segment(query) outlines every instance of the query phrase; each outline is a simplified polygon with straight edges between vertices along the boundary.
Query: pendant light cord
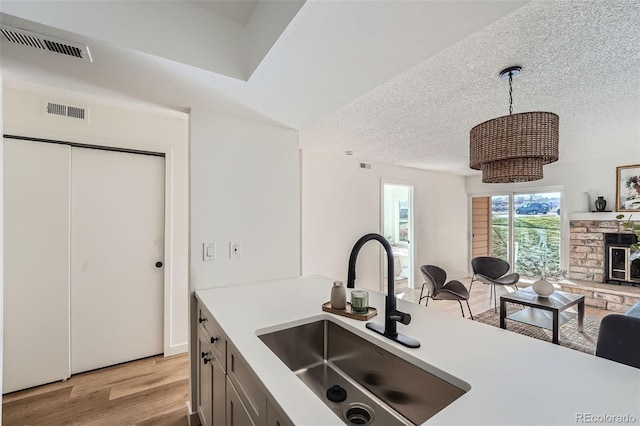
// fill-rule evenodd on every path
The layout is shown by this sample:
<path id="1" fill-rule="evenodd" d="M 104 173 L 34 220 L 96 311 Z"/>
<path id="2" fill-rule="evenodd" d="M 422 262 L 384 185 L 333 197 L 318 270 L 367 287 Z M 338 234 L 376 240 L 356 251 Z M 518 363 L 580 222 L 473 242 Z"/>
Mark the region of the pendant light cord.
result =
<path id="1" fill-rule="evenodd" d="M 512 105 L 513 101 L 512 90 L 512 73 L 510 70 L 509 75 L 509 115 L 512 115 Z"/>

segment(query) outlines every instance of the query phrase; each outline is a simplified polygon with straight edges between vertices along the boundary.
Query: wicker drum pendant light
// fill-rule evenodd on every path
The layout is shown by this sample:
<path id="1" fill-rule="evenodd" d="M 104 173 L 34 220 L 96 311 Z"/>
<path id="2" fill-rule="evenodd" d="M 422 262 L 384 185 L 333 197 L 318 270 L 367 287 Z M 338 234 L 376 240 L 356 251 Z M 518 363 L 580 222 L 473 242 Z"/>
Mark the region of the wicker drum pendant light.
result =
<path id="1" fill-rule="evenodd" d="M 482 182 L 489 183 L 524 182 L 538 180 L 543 178 L 543 165 L 553 162 L 558 161 L 558 128 L 559 116 L 550 112 L 531 112 L 512 114 L 512 79 L 521 72 L 521 67 L 515 66 L 504 70 L 499 74 L 503 78 L 509 78 L 509 115 L 491 119 L 472 128 L 470 132 L 470 168 L 482 171 Z"/>

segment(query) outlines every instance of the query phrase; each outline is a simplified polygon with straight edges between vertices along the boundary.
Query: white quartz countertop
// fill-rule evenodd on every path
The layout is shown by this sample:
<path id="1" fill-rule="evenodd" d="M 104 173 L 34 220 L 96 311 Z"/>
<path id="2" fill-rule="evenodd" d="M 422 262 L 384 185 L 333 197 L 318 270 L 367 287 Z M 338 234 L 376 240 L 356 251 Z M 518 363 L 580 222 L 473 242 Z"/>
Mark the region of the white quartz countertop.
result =
<path id="1" fill-rule="evenodd" d="M 585 423 L 588 416 L 634 416 L 636 424 L 640 423 L 640 370 L 607 360 L 449 314 L 426 308 L 422 305 L 398 300 L 398 309 L 412 315 L 410 325 L 398 324 L 398 331 L 420 341 L 422 346 L 417 349 L 406 348 L 365 328 L 365 322 L 323 312 L 320 305 L 329 300 L 332 279 L 320 276 L 307 277 L 197 290 L 196 295 L 211 312 L 273 398 L 296 425 L 343 425 L 342 421 L 261 342 L 258 335 L 321 319 L 328 319 L 419 366 L 438 369 L 469 386 L 470 390 L 424 424 L 489 425 L 572 425 Z M 380 312 L 371 320 L 384 325 L 384 295 L 370 291 L 370 304 Z"/>

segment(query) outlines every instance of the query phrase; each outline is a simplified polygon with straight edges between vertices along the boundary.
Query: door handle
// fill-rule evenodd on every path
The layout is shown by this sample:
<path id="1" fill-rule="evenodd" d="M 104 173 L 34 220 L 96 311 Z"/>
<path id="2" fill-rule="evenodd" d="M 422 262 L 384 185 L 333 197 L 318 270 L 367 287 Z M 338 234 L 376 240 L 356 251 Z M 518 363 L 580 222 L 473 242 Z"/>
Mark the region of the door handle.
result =
<path id="1" fill-rule="evenodd" d="M 159 261 L 155 263 L 156 268 L 161 268 L 163 266 L 163 262 Z"/>

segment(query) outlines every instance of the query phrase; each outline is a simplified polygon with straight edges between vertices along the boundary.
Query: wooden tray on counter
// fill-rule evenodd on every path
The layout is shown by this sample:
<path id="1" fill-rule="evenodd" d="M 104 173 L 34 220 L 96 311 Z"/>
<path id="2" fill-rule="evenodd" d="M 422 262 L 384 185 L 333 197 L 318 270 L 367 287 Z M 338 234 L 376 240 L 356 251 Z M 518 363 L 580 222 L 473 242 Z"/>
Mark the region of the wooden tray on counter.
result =
<path id="1" fill-rule="evenodd" d="M 336 309 L 331 306 L 331 302 L 327 302 L 322 305 L 323 311 L 343 316 L 354 319 L 363 321 L 368 320 L 377 315 L 377 311 L 376 308 L 370 307 L 368 309 L 368 313 L 364 314 L 351 313 L 351 303 L 347 302 L 345 309 Z"/>

